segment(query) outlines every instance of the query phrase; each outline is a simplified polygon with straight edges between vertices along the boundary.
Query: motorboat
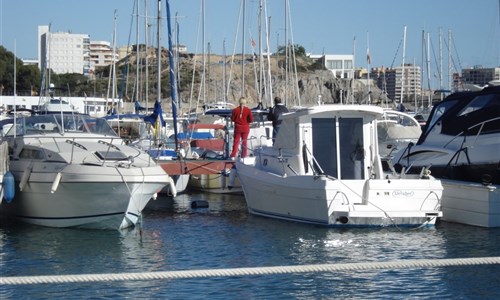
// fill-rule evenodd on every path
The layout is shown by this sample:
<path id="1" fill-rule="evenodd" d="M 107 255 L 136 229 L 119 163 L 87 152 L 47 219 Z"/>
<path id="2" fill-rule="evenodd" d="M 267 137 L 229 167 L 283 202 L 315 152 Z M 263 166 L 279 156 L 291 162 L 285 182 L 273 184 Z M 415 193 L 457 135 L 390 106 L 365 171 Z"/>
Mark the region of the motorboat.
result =
<path id="1" fill-rule="evenodd" d="M 383 108 L 366 105 L 319 105 L 283 114 L 281 127 L 274 144 L 254 149 L 254 157 L 241 159 L 236 162 L 237 175 L 242 185 L 248 209 L 251 214 L 273 218 L 334 227 L 355 226 L 433 226 L 442 213 L 440 209 L 442 190 L 441 182 L 428 174 L 426 169 L 415 175 L 383 171 L 378 145 L 377 130 L 377 121 L 383 114 Z"/>
<path id="2" fill-rule="evenodd" d="M 140 221 L 143 208 L 164 186 L 173 184 L 171 177 L 145 152 L 127 145 L 116 133 L 104 119 L 77 114 L 63 112 L 12 119 L 13 125 L 1 140 L 8 143 L 9 158 L 9 168 L 15 179 L 15 198 L 9 203 L 3 203 L 0 208 L 0 213 L 11 216 L 32 224 L 53 227 L 109 228 L 123 229 L 135 226 Z"/>
<path id="3" fill-rule="evenodd" d="M 413 116 L 406 113 L 390 109 L 384 109 L 383 115 L 377 119 L 378 141 L 380 154 L 382 159 L 390 159 L 393 155 L 393 154 L 406 147 L 410 143 L 415 143 L 421 135 L 421 125 Z"/>
<path id="4" fill-rule="evenodd" d="M 426 126 L 416 144 L 410 144 L 395 155 L 393 159 L 394 165 L 404 167 L 406 172 L 418 173 L 420 168 L 431 166 L 432 173 L 435 177 L 475 182 L 487 182 L 500 184 L 500 175 L 498 171 L 500 156 L 500 86 L 492 86 L 479 91 L 472 91 L 458 92 L 450 95 L 441 102 L 435 105 L 431 112 Z"/>
<path id="5" fill-rule="evenodd" d="M 404 173 L 418 173 L 422 167 L 428 168 L 434 177 L 440 178 L 444 186 L 442 206 L 443 212 L 443 220 L 485 227 L 500 227 L 500 85 L 490 85 L 479 90 L 458 92 L 450 95 L 433 108 L 423 132 L 416 144 L 410 144 L 395 155 L 392 162 L 396 169 L 404 169 Z"/>

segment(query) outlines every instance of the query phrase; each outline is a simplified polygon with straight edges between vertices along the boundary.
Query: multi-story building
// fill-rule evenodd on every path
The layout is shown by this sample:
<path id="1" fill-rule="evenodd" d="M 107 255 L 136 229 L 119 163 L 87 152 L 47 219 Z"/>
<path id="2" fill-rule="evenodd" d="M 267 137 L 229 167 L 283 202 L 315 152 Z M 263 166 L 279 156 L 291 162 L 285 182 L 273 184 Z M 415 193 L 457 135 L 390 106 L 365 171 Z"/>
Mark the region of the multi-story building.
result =
<path id="1" fill-rule="evenodd" d="M 465 84 L 471 84 L 481 86 L 483 86 L 494 80 L 500 80 L 500 67 L 494 68 L 483 68 L 480 66 L 476 66 L 469 69 L 462 69 L 462 82 Z"/>
<path id="2" fill-rule="evenodd" d="M 38 26 L 39 49 L 38 58 L 40 69 L 49 68 L 58 74 L 71 73 L 77 73 L 89 76 L 90 72 L 90 39 L 88 34 L 75 34 L 68 32 L 58 32 L 52 33 L 47 25 Z"/>
<path id="3" fill-rule="evenodd" d="M 104 41 L 90 41 L 90 49 L 89 53 L 90 59 L 90 69 L 92 74 L 97 67 L 109 66 L 110 65 L 118 60 L 118 53 L 113 54 L 113 50 L 110 42 Z"/>
<path id="4" fill-rule="evenodd" d="M 421 96 L 421 72 L 420 67 L 412 64 L 406 64 L 402 66 L 391 68 L 373 68 L 371 71 L 371 77 L 376 83 L 379 88 L 387 93 L 388 98 L 399 102 L 400 100 L 407 101 Z"/>

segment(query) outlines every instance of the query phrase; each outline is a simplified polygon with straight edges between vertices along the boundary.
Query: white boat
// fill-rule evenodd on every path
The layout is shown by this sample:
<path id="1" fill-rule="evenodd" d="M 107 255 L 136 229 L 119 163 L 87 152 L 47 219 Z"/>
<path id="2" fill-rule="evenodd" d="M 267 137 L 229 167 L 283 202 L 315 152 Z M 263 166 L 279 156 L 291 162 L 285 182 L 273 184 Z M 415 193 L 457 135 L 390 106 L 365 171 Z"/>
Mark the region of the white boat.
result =
<path id="1" fill-rule="evenodd" d="M 15 196 L 11 203 L 3 203 L 0 208 L 2 214 L 9 215 L 32 224 L 54 227 L 108 228 L 121 229 L 134 226 L 139 222 L 143 208 L 166 184 L 173 184 L 172 179 L 144 152 L 129 146 L 116 134 L 105 120 L 77 114 L 61 114 L 57 113 L 16 119 L 15 124 L 1 140 L 8 143 L 10 158 L 9 167 L 14 176 L 16 184 Z"/>
<path id="2" fill-rule="evenodd" d="M 500 86 L 489 86 L 478 91 L 458 92 L 450 95 L 441 102 L 435 105 L 430 115 L 424 131 L 416 144 L 411 144 L 397 153 L 393 159 L 393 163 L 397 169 L 404 168 L 406 173 L 418 173 L 421 167 L 429 167 L 435 177 L 443 179 L 444 190 L 442 203 L 443 215 L 443 220 L 486 227 L 500 227 L 500 221 L 500 174 L 498 170 L 500 159 Z"/>
<path id="3" fill-rule="evenodd" d="M 406 147 L 411 142 L 416 143 L 422 132 L 419 122 L 412 116 L 406 113 L 394 110 L 385 109 L 383 115 L 377 119 L 378 139 L 380 155 L 382 159 L 390 159 L 393 154 Z"/>
<path id="4" fill-rule="evenodd" d="M 282 124 L 274 146 L 264 146 L 254 151 L 255 157 L 244 159 L 236 162 L 237 173 L 242 185 L 249 212 L 256 215 L 293 221 L 329 226 L 432 226 L 442 214 L 440 208 L 442 184 L 423 170 L 422 175 L 387 174 L 382 169 L 377 140 L 377 124 L 376 119 L 382 116 L 383 111 L 380 107 L 356 105 L 325 105 L 303 109 L 282 115 Z"/>

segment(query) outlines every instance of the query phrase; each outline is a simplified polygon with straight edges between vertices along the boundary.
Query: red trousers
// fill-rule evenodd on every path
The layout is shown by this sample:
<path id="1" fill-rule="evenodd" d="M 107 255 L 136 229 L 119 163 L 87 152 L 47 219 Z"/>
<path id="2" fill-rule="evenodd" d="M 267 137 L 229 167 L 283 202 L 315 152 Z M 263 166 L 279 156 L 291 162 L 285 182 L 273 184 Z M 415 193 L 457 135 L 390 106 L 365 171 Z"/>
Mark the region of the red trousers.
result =
<path id="1" fill-rule="evenodd" d="M 246 132 L 239 132 L 239 131 L 234 133 L 234 138 L 232 151 L 230 157 L 236 157 L 238 150 L 240 142 L 241 141 L 242 146 L 241 157 L 243 158 L 247 156 L 247 141 L 249 133 L 248 131 Z"/>

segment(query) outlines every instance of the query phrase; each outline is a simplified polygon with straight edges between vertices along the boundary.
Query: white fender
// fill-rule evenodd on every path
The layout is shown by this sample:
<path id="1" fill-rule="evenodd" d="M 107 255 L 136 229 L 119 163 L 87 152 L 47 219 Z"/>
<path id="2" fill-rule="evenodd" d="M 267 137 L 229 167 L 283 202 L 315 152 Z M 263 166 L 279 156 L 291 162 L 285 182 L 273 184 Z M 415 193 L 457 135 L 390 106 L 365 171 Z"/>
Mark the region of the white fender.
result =
<path id="1" fill-rule="evenodd" d="M 61 174 L 62 173 L 58 172 L 52 184 L 51 189 L 51 193 L 54 193 L 57 189 L 61 179 Z"/>
<path id="2" fill-rule="evenodd" d="M 208 180 L 208 176 L 207 174 L 204 174 L 200 175 L 200 183 L 202 188 L 207 188 Z"/>
<path id="3" fill-rule="evenodd" d="M 227 188 L 226 187 L 226 177 L 229 175 L 227 171 L 225 169 L 220 172 L 220 179 L 219 177 L 220 183 L 220 187 L 223 189 Z"/>
<path id="4" fill-rule="evenodd" d="M 19 184 L 19 188 L 22 192 L 27 183 L 30 176 L 32 169 L 28 167 L 29 168 L 26 168 L 22 176 L 21 180 Z"/>
<path id="5" fill-rule="evenodd" d="M 228 189 L 231 190 L 234 186 L 235 179 L 237 174 L 237 170 L 235 165 L 233 165 L 230 172 L 229 176 L 229 180 Z"/>
<path id="6" fill-rule="evenodd" d="M 176 188 L 175 183 L 172 178 L 172 177 L 169 176 L 168 179 L 168 183 L 171 195 L 176 198 L 177 192 Z"/>

